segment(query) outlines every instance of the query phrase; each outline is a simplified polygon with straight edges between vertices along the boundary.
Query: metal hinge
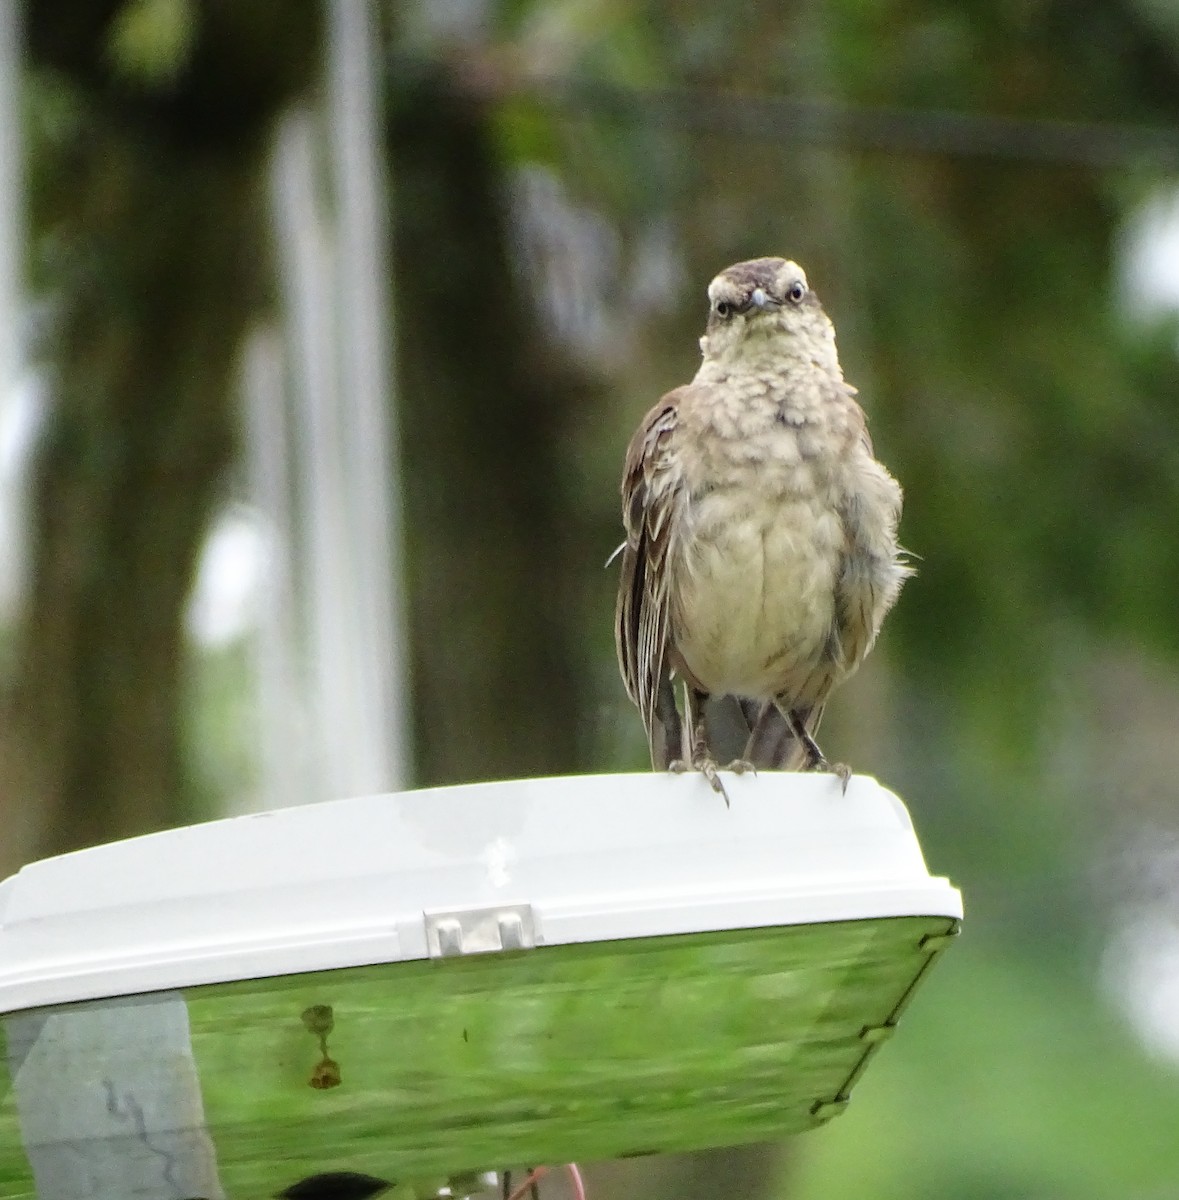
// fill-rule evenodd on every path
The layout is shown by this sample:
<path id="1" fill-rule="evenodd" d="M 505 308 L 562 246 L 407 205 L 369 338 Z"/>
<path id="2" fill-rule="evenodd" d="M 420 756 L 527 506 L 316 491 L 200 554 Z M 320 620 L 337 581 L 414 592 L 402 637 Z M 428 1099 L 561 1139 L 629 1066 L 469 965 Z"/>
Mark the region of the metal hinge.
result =
<path id="1" fill-rule="evenodd" d="M 479 909 L 472 909 L 424 914 L 428 952 L 431 958 L 441 958 L 471 954 L 498 952 L 531 948 L 536 945 L 534 916 L 530 905 L 505 905 Z"/>

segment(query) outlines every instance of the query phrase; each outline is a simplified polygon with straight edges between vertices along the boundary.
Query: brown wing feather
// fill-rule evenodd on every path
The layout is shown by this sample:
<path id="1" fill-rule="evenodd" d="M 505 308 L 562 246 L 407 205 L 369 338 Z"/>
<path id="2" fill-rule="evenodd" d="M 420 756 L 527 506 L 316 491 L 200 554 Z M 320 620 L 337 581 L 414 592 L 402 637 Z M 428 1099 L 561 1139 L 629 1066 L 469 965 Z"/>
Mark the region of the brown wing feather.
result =
<path id="1" fill-rule="evenodd" d="M 843 668 L 853 671 L 869 652 L 884 618 L 912 570 L 903 561 L 903 554 L 895 540 L 902 507 L 902 489 L 873 455 L 873 448 L 863 412 L 852 400 L 852 415 L 858 425 L 862 451 L 852 487 L 839 508 L 846 541 L 835 594 L 836 619 L 834 633 Z"/>
<path id="2" fill-rule="evenodd" d="M 682 505 L 682 481 L 674 450 L 674 438 L 677 422 L 677 391 L 669 394 L 645 416 L 628 447 L 621 489 L 626 542 L 623 547 L 615 627 L 618 661 L 627 693 L 639 710 L 654 753 L 656 708 L 661 686 L 669 676 L 669 593 L 668 560 Z"/>

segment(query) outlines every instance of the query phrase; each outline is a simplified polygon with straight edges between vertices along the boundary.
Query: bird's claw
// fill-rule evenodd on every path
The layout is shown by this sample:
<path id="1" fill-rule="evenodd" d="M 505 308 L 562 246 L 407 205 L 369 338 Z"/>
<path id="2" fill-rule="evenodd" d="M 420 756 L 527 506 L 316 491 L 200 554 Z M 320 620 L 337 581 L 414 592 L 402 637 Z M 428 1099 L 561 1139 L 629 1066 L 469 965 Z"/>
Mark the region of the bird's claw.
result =
<path id="1" fill-rule="evenodd" d="M 842 792 L 846 794 L 852 773 L 851 769 L 847 764 L 841 763 L 832 764 L 824 757 L 820 757 L 812 763 L 810 769 L 814 771 L 829 773 L 836 775 L 840 779 Z"/>
<path id="2" fill-rule="evenodd" d="M 724 800 L 726 807 L 730 807 L 730 801 L 723 783 L 719 775 L 717 765 L 709 755 L 697 755 L 693 761 L 693 767 L 702 774 L 709 783 L 713 791 L 721 795 Z"/>
<path id="3" fill-rule="evenodd" d="M 684 760 L 678 759 L 670 762 L 667 769 L 674 773 L 685 773 L 690 769 L 700 772 L 709 783 L 713 791 L 721 795 L 725 802 L 726 807 L 730 807 L 730 801 L 718 772 L 717 765 L 713 759 L 706 754 L 695 754 L 690 764 Z"/>

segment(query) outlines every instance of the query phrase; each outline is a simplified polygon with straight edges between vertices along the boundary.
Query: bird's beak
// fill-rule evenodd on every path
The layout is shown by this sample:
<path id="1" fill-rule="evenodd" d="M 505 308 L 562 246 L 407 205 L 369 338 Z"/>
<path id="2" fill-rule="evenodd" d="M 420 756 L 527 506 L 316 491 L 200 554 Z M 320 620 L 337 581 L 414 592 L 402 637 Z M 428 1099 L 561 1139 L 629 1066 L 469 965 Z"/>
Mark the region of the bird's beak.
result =
<path id="1" fill-rule="evenodd" d="M 759 287 L 754 289 L 750 297 L 750 305 L 761 311 L 772 310 L 780 307 L 780 303 L 769 296 L 765 292 L 762 288 Z"/>

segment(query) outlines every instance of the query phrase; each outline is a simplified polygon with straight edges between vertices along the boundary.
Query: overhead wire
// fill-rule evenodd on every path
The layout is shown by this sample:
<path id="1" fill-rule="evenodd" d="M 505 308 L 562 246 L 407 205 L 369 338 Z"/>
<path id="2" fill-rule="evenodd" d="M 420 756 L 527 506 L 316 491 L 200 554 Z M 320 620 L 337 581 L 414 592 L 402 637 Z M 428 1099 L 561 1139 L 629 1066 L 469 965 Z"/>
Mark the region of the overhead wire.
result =
<path id="1" fill-rule="evenodd" d="M 690 131 L 711 132 L 763 141 L 781 141 L 873 151 L 983 158 L 1071 167 L 1104 169 L 1149 166 L 1179 170 L 1179 125 L 1030 117 L 957 109 L 928 109 L 850 104 L 827 98 L 689 87 L 637 86 L 569 74 L 498 71 L 482 63 L 449 73 L 451 84 L 461 91 L 494 99 L 529 97 L 568 114 L 668 125 Z M 419 56 L 394 55 L 393 79 L 411 77 L 432 64 Z"/>
<path id="2" fill-rule="evenodd" d="M 1018 117 L 961 110 L 930 110 L 850 105 L 826 99 L 681 88 L 638 88 L 598 82 L 538 78 L 527 88 L 540 99 L 568 110 L 645 121 L 663 121 L 684 128 L 764 140 L 783 140 L 860 149 L 971 157 L 985 157 L 1068 166 L 1106 168 L 1146 164 L 1179 168 L 1179 127 Z"/>

